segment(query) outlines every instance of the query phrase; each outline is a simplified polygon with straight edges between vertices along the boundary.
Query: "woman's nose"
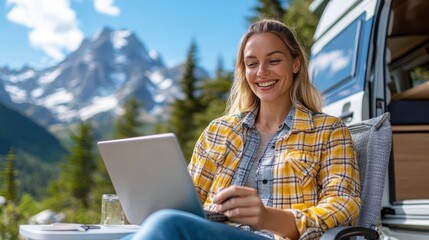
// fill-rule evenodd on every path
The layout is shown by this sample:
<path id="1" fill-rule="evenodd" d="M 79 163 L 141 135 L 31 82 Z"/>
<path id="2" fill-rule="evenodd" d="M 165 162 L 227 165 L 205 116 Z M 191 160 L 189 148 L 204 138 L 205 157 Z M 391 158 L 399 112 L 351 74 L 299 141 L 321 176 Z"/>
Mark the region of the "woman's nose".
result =
<path id="1" fill-rule="evenodd" d="M 266 65 L 267 64 L 260 64 L 258 70 L 257 75 L 261 77 L 265 76 L 269 74 L 269 70 Z"/>

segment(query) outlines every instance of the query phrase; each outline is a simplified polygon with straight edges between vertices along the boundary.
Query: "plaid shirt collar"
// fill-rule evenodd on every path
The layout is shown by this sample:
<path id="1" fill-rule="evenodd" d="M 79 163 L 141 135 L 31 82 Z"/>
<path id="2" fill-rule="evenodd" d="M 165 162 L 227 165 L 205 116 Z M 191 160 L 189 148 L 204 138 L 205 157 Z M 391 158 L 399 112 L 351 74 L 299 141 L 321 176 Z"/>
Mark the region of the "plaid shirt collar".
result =
<path id="1" fill-rule="evenodd" d="M 309 130 L 313 128 L 313 121 L 312 116 L 314 113 L 310 110 L 305 107 L 300 103 L 297 103 L 292 106 L 287 116 L 283 122 L 279 127 L 279 129 L 284 129 L 285 125 L 293 131 L 300 131 Z M 247 129 L 254 128 L 256 118 L 259 112 L 259 107 L 256 107 L 255 109 L 247 113 L 242 115 L 243 116 L 240 126 Z"/>

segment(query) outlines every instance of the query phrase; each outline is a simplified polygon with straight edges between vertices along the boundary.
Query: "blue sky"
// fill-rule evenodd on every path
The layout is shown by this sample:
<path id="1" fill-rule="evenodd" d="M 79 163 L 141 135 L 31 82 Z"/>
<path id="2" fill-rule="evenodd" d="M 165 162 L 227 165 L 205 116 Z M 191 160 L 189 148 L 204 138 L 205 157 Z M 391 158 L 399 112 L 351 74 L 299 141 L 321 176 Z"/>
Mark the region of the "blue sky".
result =
<path id="1" fill-rule="evenodd" d="M 136 33 L 147 49 L 157 51 L 162 57 L 168 66 L 172 66 L 184 60 L 192 39 L 196 41 L 198 48 L 198 57 L 200 65 L 210 72 L 214 72 L 219 56 L 223 59 L 225 69 L 232 69 L 233 62 L 241 35 L 246 31 L 248 24 L 246 18 L 255 14 L 253 9 L 257 4 L 257 0 L 119 0 L 0 0 L 0 67 L 7 66 L 13 69 L 18 69 L 27 64 L 40 69 L 55 64 L 70 52 L 77 48 L 82 39 L 90 36 L 105 26 L 109 26 L 116 30 L 121 29 L 129 29 Z"/>

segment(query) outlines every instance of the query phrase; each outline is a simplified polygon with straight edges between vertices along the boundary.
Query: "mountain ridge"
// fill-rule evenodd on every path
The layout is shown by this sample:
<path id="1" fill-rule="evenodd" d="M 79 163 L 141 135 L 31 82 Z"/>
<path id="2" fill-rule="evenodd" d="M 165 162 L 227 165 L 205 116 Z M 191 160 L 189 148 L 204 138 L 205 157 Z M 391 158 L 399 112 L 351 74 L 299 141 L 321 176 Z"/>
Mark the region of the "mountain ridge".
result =
<path id="1" fill-rule="evenodd" d="M 0 103 L 0 112 L 2 117 L 0 119 L 0 155 L 7 154 L 12 149 L 15 151 L 24 151 L 34 156 L 36 156 L 43 161 L 49 163 L 56 163 L 60 161 L 63 156 L 67 153 L 67 151 L 59 140 L 44 128 L 15 110 L 12 109 Z"/>
<path id="2" fill-rule="evenodd" d="M 170 68 L 165 65 L 160 54 L 153 50 L 149 51 L 141 40 L 131 31 L 126 29 L 114 30 L 108 26 L 94 33 L 91 37 L 84 39 L 78 49 L 68 55 L 65 59 L 54 66 L 39 70 L 28 67 L 17 70 L 11 70 L 7 68 L 0 68 L 0 102 L 21 112 L 46 127 L 58 124 L 67 124 L 89 119 L 95 116 L 100 119 L 100 114 L 117 115 L 125 101 L 131 97 L 136 97 L 143 105 L 143 111 L 152 114 L 163 114 L 167 112 L 168 105 L 177 98 L 181 97 L 179 82 L 183 69 L 183 63 Z M 202 68 L 196 68 L 196 74 L 200 78 L 208 78 L 209 74 Z"/>

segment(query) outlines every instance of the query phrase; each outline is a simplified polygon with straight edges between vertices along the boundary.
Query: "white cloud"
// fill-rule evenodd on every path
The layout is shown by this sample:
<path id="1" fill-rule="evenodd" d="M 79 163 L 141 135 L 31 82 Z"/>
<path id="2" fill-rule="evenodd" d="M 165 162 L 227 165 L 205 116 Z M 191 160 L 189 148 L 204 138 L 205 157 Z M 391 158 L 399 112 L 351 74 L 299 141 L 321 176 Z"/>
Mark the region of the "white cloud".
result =
<path id="1" fill-rule="evenodd" d="M 62 60 L 67 52 L 75 50 L 79 45 L 83 38 L 83 33 L 78 27 L 75 11 L 70 8 L 70 0 L 36 0 L 7 0 L 7 6 L 11 8 L 7 15 L 7 19 L 15 23 L 22 25 L 31 29 L 29 36 L 30 43 L 33 47 L 42 49 L 46 54 L 56 60 Z"/>
<path id="2" fill-rule="evenodd" d="M 116 6 L 112 5 L 114 4 L 114 0 L 94 0 L 94 6 L 96 11 L 101 13 L 114 16 L 118 16 L 120 13 L 120 9 Z"/>
<path id="3" fill-rule="evenodd" d="M 338 50 L 336 50 L 330 51 L 326 53 L 319 54 L 314 60 L 312 64 L 313 66 L 317 66 L 317 69 L 324 71 L 329 70 L 331 73 L 341 71 L 339 70 L 343 69 L 348 66 L 348 64 L 351 58 L 351 52 L 347 53 L 345 51 L 336 49 Z"/>

